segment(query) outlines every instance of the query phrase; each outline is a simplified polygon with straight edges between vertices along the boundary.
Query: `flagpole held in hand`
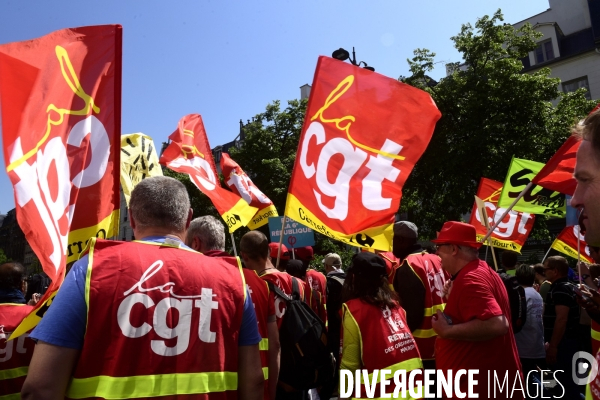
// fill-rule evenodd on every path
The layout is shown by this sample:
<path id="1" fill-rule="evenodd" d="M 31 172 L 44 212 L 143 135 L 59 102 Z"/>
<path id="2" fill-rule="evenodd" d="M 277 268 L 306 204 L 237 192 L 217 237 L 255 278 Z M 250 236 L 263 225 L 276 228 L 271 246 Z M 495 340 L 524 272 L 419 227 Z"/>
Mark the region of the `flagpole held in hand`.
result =
<path id="1" fill-rule="evenodd" d="M 237 250 L 236 248 L 234 236 L 232 232 L 230 232 L 232 244 L 234 252 L 234 254 L 237 258 L 238 256 Z"/>

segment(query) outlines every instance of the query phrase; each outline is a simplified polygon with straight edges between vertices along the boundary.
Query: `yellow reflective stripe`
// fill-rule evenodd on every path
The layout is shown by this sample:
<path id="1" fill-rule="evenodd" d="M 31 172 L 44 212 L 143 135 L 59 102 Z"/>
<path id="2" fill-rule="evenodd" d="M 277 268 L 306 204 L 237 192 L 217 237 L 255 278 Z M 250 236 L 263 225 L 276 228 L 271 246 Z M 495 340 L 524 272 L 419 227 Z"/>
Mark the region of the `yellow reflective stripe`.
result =
<path id="1" fill-rule="evenodd" d="M 89 307 L 91 280 L 93 261 L 95 246 L 96 242 L 96 238 L 91 238 L 88 244 L 88 264 L 86 273 L 85 290 L 85 297 L 87 316 L 89 316 Z M 86 332 L 87 330 L 87 325 L 89 321 L 89 318 L 86 318 Z"/>
<path id="2" fill-rule="evenodd" d="M 411 358 L 413 359 L 406 360 L 388 367 L 380 369 L 380 371 L 384 369 L 386 370 L 390 370 L 392 377 L 396 371 L 401 370 L 405 370 L 407 373 L 415 369 L 422 368 L 422 362 L 420 358 Z M 381 375 L 382 374 L 378 373 L 378 377 L 376 383 L 380 382 Z M 368 375 L 368 379 L 372 382 L 372 373 Z M 363 383 L 363 376 L 361 374 L 361 383 L 365 384 Z M 390 375 L 385 375 L 388 376 Z"/>
<path id="3" fill-rule="evenodd" d="M 267 338 L 263 338 L 259 343 L 259 350 L 268 350 L 269 348 L 269 343 Z"/>
<path id="4" fill-rule="evenodd" d="M 432 306 L 434 307 L 426 308 L 424 310 L 424 316 L 431 316 L 435 315 L 437 310 L 439 310 L 443 312 L 445 308 L 446 303 L 441 303 L 443 304 Z"/>
<path id="5" fill-rule="evenodd" d="M 24 376 L 26 376 L 28 372 L 28 368 L 29 367 L 25 366 L 23 367 L 19 367 L 11 369 L 4 370 L 0 370 L 0 380 L 12 379 Z"/>
<path id="6" fill-rule="evenodd" d="M 413 332 L 413 337 L 422 338 L 429 338 L 437 336 L 437 335 L 433 329 L 418 329 Z"/>
<path id="7" fill-rule="evenodd" d="M 586 391 L 585 400 L 593 400 L 593 397 L 591 391 L 591 386 L 590 388 L 591 383 L 588 383 L 586 386 Z"/>
<path id="8" fill-rule="evenodd" d="M 591 329 L 591 335 L 592 339 L 600 341 L 600 332 L 593 329 Z"/>
<path id="9" fill-rule="evenodd" d="M 213 392 L 223 392 L 229 390 L 237 390 L 238 380 L 236 372 L 209 372 L 205 373 L 192 373 L 149 375 L 126 377 L 99 376 L 81 379 L 73 378 L 67 390 L 66 396 L 72 398 L 79 398 L 100 397 L 106 399 L 117 399 L 151 397 L 155 397 L 172 395 L 197 394 Z"/>
<path id="10" fill-rule="evenodd" d="M 268 367 L 263 367 L 262 369 L 265 381 L 266 380 L 267 380 L 269 375 L 268 371 Z"/>
<path id="11" fill-rule="evenodd" d="M 20 400 L 21 398 L 21 397 L 20 393 L 14 393 L 16 394 L 12 394 L 4 395 L 0 396 L 0 400 Z"/>

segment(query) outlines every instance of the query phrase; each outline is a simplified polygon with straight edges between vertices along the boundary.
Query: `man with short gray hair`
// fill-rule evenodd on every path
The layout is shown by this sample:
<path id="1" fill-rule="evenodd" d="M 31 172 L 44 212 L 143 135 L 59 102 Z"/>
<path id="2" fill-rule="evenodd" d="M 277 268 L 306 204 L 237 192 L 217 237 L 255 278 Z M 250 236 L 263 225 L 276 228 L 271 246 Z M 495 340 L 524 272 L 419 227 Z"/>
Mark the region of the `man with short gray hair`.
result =
<path id="1" fill-rule="evenodd" d="M 144 398 L 201 394 L 208 398 L 240 398 L 256 400 L 263 398 L 263 375 L 260 362 L 256 316 L 237 261 L 206 257 L 187 247 L 182 241 L 193 214 L 184 184 L 172 178 L 159 176 L 142 180 L 132 191 L 129 212 L 132 229 L 139 241 L 123 242 L 92 238 L 86 251 L 73 266 L 43 319 L 30 335 L 38 341 L 22 392 L 23 399 L 78 398 Z"/>
<path id="2" fill-rule="evenodd" d="M 213 216 L 207 215 L 192 220 L 186 234 L 186 244 L 190 247 L 208 256 L 216 257 L 223 256 L 231 256 L 225 250 L 225 231 L 223 223 Z"/>

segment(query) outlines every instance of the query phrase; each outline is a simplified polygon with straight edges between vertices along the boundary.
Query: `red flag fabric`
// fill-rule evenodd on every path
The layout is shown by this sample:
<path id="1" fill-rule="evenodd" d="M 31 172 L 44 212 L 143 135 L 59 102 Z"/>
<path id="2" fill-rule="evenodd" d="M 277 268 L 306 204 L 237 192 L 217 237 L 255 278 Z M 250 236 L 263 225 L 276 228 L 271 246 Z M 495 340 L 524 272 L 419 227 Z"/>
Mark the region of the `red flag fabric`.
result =
<path id="1" fill-rule="evenodd" d="M 415 164 L 425 150 L 431 138 L 436 122 L 441 115 L 430 96 L 425 92 L 374 72 L 327 57 L 321 56 L 318 61 L 286 204 L 287 216 L 325 235 L 348 244 L 387 251 L 391 249 L 392 225 L 400 203 L 403 185 Z"/>
<path id="2" fill-rule="evenodd" d="M 590 251 L 588 246 L 584 239 L 584 235 L 580 233 L 579 225 L 565 227 L 557 237 L 550 247 L 573 258 L 578 259 L 578 236 L 579 238 L 580 258 L 589 263 L 594 263 L 594 262 L 590 255 Z"/>
<path id="3" fill-rule="evenodd" d="M 66 263 L 77 259 L 91 237 L 112 237 L 118 232 L 119 201 L 119 160 L 121 113 L 121 58 L 122 28 L 118 25 L 106 25 L 60 30 L 34 40 L 0 45 L 0 101 L 4 158 L 8 175 L 14 187 L 17 218 L 28 242 L 38 257 L 44 270 L 53 282 L 44 297 L 13 335 L 18 335 L 32 328 L 39 320 L 49 301 L 55 294 L 63 280 Z"/>
<path id="4" fill-rule="evenodd" d="M 160 158 L 159 162 L 177 172 L 189 174 L 190 178 L 200 191 L 209 197 L 211 201 L 226 223 L 230 232 L 248 224 L 252 217 L 256 214 L 257 208 L 251 206 L 239 196 L 221 187 L 211 150 L 201 116 L 197 114 L 190 114 L 183 117 L 179 122 L 178 127 L 169 137 L 171 142 Z"/>
<path id="5" fill-rule="evenodd" d="M 239 165 L 226 153 L 222 153 L 220 161 L 220 166 L 226 183 L 231 190 L 240 196 L 248 203 L 252 206 L 259 209 L 247 226 L 250 229 L 254 230 L 268 223 L 268 218 L 274 216 L 278 216 L 277 210 L 270 199 L 261 191 L 256 187 L 252 181 Z"/>
<path id="6" fill-rule="evenodd" d="M 511 210 L 506 216 L 498 225 L 491 236 L 492 246 L 513 251 L 520 252 L 532 229 L 535 220 L 535 216 L 528 213 Z M 477 196 L 483 200 L 485 204 L 489 220 L 489 225 L 491 226 L 504 214 L 505 209 L 498 207 L 498 200 L 502 191 L 503 184 L 497 181 L 482 177 L 477 191 Z M 469 223 L 476 227 L 477 239 L 479 242 L 487 233 L 487 229 L 479 214 L 476 203 L 474 203 Z"/>
<path id="7" fill-rule="evenodd" d="M 576 160 L 576 153 L 580 143 L 579 137 L 571 136 L 559 149 L 534 178 L 532 182 L 544 188 L 565 194 L 573 195 L 577 184 L 573 176 Z"/>

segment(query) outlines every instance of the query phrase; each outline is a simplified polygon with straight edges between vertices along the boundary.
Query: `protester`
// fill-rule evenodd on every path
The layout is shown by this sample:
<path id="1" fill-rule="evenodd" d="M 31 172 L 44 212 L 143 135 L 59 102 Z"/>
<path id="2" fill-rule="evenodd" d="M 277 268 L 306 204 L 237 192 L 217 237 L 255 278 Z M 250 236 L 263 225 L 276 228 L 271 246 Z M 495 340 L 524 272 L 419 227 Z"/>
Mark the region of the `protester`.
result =
<path id="1" fill-rule="evenodd" d="M 242 271 L 254 306 L 258 323 L 258 331 L 262 338 L 260 345 L 261 362 L 265 378 L 265 399 L 275 399 L 279 367 L 280 345 L 274 307 L 269 297 L 269 289 L 267 283 L 263 280 L 245 263 Z M 229 253 L 225 252 L 225 229 L 223 223 L 218 219 L 212 216 L 203 216 L 192 220 L 186 234 L 186 245 L 210 257 L 231 257 Z M 242 259 L 246 255 L 242 253 Z"/>
<path id="2" fill-rule="evenodd" d="M 34 304 L 26 305 L 24 294 L 27 290 L 26 269 L 22 264 L 15 262 L 8 262 L 0 265 L 0 389 L 0 398 L 19 398 L 19 394 L 26 377 L 26 372 L 14 374 L 14 371 L 26 371 L 30 363 L 35 344 L 29 337 L 27 333 L 16 339 L 8 340 L 19 324 L 32 310 Z M 39 300 L 39 294 L 36 293 L 33 301 Z"/>
<path id="3" fill-rule="evenodd" d="M 497 271 L 501 274 L 503 272 L 511 276 L 515 276 L 517 263 L 518 263 L 518 253 L 508 250 L 504 250 L 501 255 L 501 270 Z"/>
<path id="4" fill-rule="evenodd" d="M 307 276 L 307 265 L 300 260 L 296 259 L 288 260 L 287 269 L 287 273 L 292 276 L 299 279 L 305 287 L 305 296 L 304 300 L 327 326 L 327 322 L 326 305 L 321 292 L 311 288 L 307 282 L 306 284 Z"/>
<path id="5" fill-rule="evenodd" d="M 568 282 L 568 274 L 569 266 L 567 260 L 561 256 L 551 256 L 545 260 L 544 267 L 547 278 L 552 284 L 545 300 L 543 321 L 545 334 L 545 341 L 549 343 L 546 352 L 546 360 L 549 366 L 556 371 L 555 376 L 565 386 L 566 398 L 578 398 L 580 390 L 571 378 L 572 366 L 572 359 L 579 347 L 577 342 L 580 316 L 580 310 L 576 300 L 575 286 Z"/>
<path id="6" fill-rule="evenodd" d="M 33 303 L 37 303 L 39 300 L 46 292 L 51 283 L 51 281 L 47 274 L 43 272 L 39 273 L 40 274 L 35 274 L 28 279 L 27 285 L 27 289 L 25 297 L 26 301 L 29 302 L 33 299 Z"/>
<path id="7" fill-rule="evenodd" d="M 290 259 L 290 252 L 286 246 L 283 243 L 281 246 L 281 251 L 279 255 L 279 264 L 278 269 L 281 271 L 286 271 L 287 267 L 287 264 Z M 275 266 L 277 265 L 277 260 L 279 249 L 279 242 L 269 242 L 270 257 L 272 265 Z"/>
<path id="8" fill-rule="evenodd" d="M 280 288 L 289 297 L 292 293 L 292 281 L 293 277 L 287 273 L 277 270 L 271 262 L 272 248 L 270 248 L 267 238 L 262 232 L 254 230 L 247 233 L 243 236 L 240 242 L 240 253 L 247 268 L 253 270 L 265 281 Z M 280 328 L 284 316 L 286 311 L 286 305 L 285 300 L 275 296 L 274 292 L 270 289 L 270 306 L 275 310 L 277 328 Z M 303 400 L 306 395 L 306 391 L 286 390 L 279 381 L 276 388 L 276 400 Z M 299 287 L 301 298 L 305 297 L 305 285 L 301 280 L 297 279 Z M 279 341 L 277 345 L 279 348 Z M 272 382 L 276 381 L 274 378 Z"/>
<path id="9" fill-rule="evenodd" d="M 439 256 L 429 254 L 417 243 L 418 235 L 418 228 L 414 223 L 407 221 L 399 221 L 394 224 L 393 249 L 393 255 L 401 262 L 395 273 L 393 286 L 399 297 L 401 306 L 406 312 L 406 320 L 418 346 L 423 362 L 424 369 L 435 370 L 435 345 L 436 335 L 431 326 L 431 319 L 437 310 L 444 310 L 445 302 L 441 295 L 446 280 Z"/>
<path id="10" fill-rule="evenodd" d="M 64 398 L 129 398 L 173 396 L 204 393 L 203 398 L 259 399 L 263 397 L 263 375 L 260 362 L 256 316 L 239 268 L 220 258 L 209 258 L 190 249 L 182 242 L 192 216 L 188 195 L 184 185 L 173 178 L 159 176 L 144 179 L 131 192 L 129 218 L 137 243 L 91 239 L 88 253 L 75 263 L 48 311 L 31 336 L 38 341 L 22 393 L 24 399 Z"/>
<path id="11" fill-rule="evenodd" d="M 335 396 L 339 380 L 339 363 L 341 351 L 340 337 L 341 327 L 341 319 L 340 312 L 342 308 L 342 290 L 346 276 L 342 268 L 342 261 L 340 256 L 336 253 L 329 253 L 322 260 L 325 269 L 327 289 L 326 306 L 328 326 L 327 333 L 327 339 L 328 351 L 332 353 L 336 357 L 337 363 L 336 374 L 332 383 L 322 389 L 321 396 L 324 400 Z"/>
<path id="12" fill-rule="evenodd" d="M 407 375 L 410 371 L 422 368 L 422 364 L 417 346 L 412 338 L 402 309 L 399 304 L 397 294 L 390 289 L 385 263 L 382 258 L 373 253 L 364 252 L 355 255 L 348 269 L 343 291 L 343 339 L 341 365 L 341 370 L 349 370 L 354 376 L 357 369 L 366 370 L 370 375 L 375 370 L 390 369 L 392 377 L 397 370 L 405 370 Z M 381 386 L 377 385 L 376 398 L 384 397 L 379 391 Z M 391 393 L 395 387 L 391 385 L 386 393 Z M 396 339 L 400 337 L 404 338 L 400 343 Z M 363 385 L 361 393 L 366 393 Z M 394 345 L 402 343 L 401 347 Z"/>
<path id="13" fill-rule="evenodd" d="M 303 279 L 306 284 L 312 289 L 318 291 L 321 295 L 323 299 L 323 303 L 326 302 L 326 279 L 325 275 L 310 267 L 310 263 L 314 258 L 314 252 L 312 246 L 304 246 L 295 250 L 296 259 L 301 260 L 304 266 L 305 272 Z"/>
<path id="14" fill-rule="evenodd" d="M 437 238 L 431 241 L 437 244 L 437 253 L 442 261 L 442 266 L 452 277 L 444 313 L 438 309 L 432 321 L 432 327 L 438 335 L 436 342 L 436 367 L 447 375 L 450 370 L 473 369 L 479 370 L 478 383 L 473 390 L 481 398 L 487 398 L 488 388 L 492 386 L 492 381 L 488 381 L 488 373 L 503 377 L 507 374 L 510 382 L 515 382 L 518 373 L 522 376 L 518 353 L 512 330 L 508 295 L 500 276 L 483 261 L 478 259 L 478 249 L 481 245 L 476 239 L 476 231 L 473 226 L 465 223 L 450 221 L 444 224 Z M 521 391 L 511 392 L 509 387 L 505 391 L 497 392 L 495 398 L 523 399 Z M 460 387 L 463 392 L 467 392 L 467 378 L 460 380 Z"/>
<path id="15" fill-rule="evenodd" d="M 525 377 L 531 371 L 537 371 L 538 366 L 542 369 L 546 369 L 544 341 L 543 312 L 544 307 L 543 300 L 540 294 L 532 287 L 535 280 L 535 271 L 531 265 L 522 264 L 516 268 L 515 275 L 518 282 L 524 289 L 527 303 L 527 314 L 525 323 L 519 332 L 515 334 L 515 338 L 522 367 Z"/>
<path id="16" fill-rule="evenodd" d="M 544 300 L 552 284 L 546 279 L 545 275 L 544 264 L 540 263 L 533 265 L 535 273 L 536 283 L 538 286 L 538 291 L 542 298 Z"/>

